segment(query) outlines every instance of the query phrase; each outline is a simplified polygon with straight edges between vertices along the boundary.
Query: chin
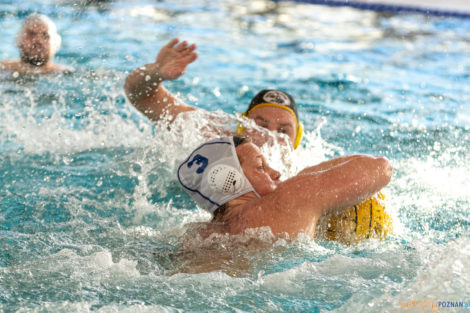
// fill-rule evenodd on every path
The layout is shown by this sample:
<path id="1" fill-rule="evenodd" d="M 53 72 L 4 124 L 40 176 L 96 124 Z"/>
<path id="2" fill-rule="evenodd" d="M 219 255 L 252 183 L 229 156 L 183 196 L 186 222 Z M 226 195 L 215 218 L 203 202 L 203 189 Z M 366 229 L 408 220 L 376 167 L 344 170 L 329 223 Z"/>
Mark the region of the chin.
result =
<path id="1" fill-rule="evenodd" d="M 48 62 L 48 58 L 41 57 L 37 56 L 33 56 L 29 57 L 23 57 L 22 59 L 24 62 L 34 66 L 39 66 L 37 67 L 43 66 Z"/>
<path id="2" fill-rule="evenodd" d="M 267 195 L 273 192 L 277 188 L 265 188 L 261 190 L 257 190 L 257 192 L 261 197 L 262 195 L 262 197 Z"/>

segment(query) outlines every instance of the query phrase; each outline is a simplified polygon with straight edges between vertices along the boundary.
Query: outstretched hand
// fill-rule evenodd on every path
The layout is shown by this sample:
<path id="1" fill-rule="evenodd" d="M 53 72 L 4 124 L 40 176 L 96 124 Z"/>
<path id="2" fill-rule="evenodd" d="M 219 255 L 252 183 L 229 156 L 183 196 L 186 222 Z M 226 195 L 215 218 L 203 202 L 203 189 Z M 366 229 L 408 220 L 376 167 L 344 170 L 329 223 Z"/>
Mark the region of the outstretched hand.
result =
<path id="1" fill-rule="evenodd" d="M 193 50 L 197 49 L 195 44 L 188 45 L 186 41 L 179 43 L 179 39 L 174 38 L 166 45 L 161 49 L 157 57 L 156 62 L 158 66 L 160 76 L 164 80 L 172 80 L 176 79 L 185 73 L 186 69 L 185 67 L 197 59 L 197 53 Z"/>

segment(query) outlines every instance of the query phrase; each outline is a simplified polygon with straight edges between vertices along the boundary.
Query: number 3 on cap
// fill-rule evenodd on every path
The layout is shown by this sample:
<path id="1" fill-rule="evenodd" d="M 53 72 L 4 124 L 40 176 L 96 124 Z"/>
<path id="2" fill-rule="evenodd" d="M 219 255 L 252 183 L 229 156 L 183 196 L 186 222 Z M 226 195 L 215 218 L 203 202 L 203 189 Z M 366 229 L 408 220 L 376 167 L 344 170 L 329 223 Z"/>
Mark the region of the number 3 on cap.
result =
<path id="1" fill-rule="evenodd" d="M 197 164 L 195 165 L 201 165 L 196 171 L 196 173 L 200 174 L 203 173 L 208 164 L 208 159 L 198 154 L 196 154 L 192 160 L 187 164 L 188 168 L 191 168 L 194 162 Z"/>

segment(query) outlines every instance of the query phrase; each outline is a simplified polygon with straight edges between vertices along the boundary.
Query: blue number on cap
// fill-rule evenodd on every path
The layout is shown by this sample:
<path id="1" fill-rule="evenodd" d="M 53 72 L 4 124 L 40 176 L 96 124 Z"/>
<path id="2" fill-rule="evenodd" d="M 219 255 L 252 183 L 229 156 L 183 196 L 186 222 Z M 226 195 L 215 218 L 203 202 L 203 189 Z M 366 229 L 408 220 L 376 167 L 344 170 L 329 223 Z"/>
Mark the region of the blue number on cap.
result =
<path id="1" fill-rule="evenodd" d="M 191 168 L 194 162 L 198 165 L 202 164 L 196 171 L 196 173 L 200 174 L 203 173 L 208 164 L 208 159 L 198 154 L 196 154 L 192 160 L 187 164 L 188 168 Z"/>

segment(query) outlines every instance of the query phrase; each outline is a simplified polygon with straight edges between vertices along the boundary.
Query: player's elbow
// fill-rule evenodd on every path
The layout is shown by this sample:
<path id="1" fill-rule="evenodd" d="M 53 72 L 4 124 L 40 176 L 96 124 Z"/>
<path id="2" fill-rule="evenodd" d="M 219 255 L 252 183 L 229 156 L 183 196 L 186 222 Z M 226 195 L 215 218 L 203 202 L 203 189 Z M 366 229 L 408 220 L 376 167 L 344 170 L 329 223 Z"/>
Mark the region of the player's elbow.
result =
<path id="1" fill-rule="evenodd" d="M 391 180 L 393 172 L 393 167 L 390 162 L 386 157 L 381 156 L 376 159 L 377 165 L 377 172 L 380 181 L 383 186 L 386 186 Z"/>

